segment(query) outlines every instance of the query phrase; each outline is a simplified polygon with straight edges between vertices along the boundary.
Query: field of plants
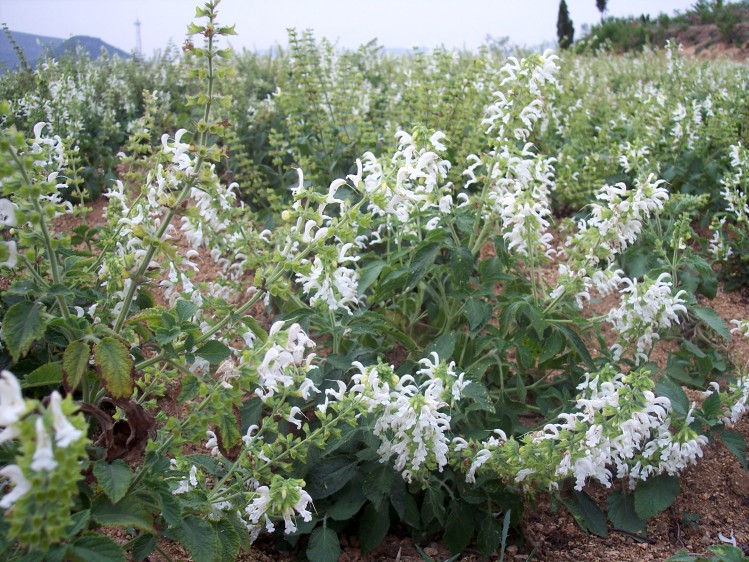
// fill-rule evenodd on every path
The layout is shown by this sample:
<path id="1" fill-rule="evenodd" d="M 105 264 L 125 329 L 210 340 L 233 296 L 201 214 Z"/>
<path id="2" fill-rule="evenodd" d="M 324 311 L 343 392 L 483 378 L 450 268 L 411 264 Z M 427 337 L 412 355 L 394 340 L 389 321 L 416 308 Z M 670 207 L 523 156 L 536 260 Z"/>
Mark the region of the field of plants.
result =
<path id="1" fill-rule="evenodd" d="M 746 301 L 749 278 L 749 68 L 739 63 L 688 59 L 675 43 L 633 55 L 477 52 L 431 51 L 389 56 L 375 42 L 344 52 L 306 32 L 289 31 L 288 47 L 263 55 L 227 49 L 234 27 L 220 20 L 217 0 L 199 6 L 186 43 L 150 59 L 61 59 L 0 76 L 0 319 L 0 558 L 11 561 L 251 560 L 257 544 L 316 562 L 335 562 L 352 543 L 364 555 L 393 534 L 410 536 L 421 559 L 432 559 L 422 547 L 435 541 L 457 556 L 469 550 L 493 560 L 540 560 L 524 529 L 540 498 L 592 535 L 621 534 L 634 543 L 648 539 L 648 522 L 672 507 L 682 491 L 682 475 L 719 443 L 747 468 L 746 442 L 736 426 L 749 407 L 749 357 L 734 353 L 738 341 L 749 336 L 749 318 L 720 316 L 711 302 L 720 291 Z M 672 560 L 743 560 L 749 536 L 733 537 L 731 528 L 705 552 L 677 554 Z"/>

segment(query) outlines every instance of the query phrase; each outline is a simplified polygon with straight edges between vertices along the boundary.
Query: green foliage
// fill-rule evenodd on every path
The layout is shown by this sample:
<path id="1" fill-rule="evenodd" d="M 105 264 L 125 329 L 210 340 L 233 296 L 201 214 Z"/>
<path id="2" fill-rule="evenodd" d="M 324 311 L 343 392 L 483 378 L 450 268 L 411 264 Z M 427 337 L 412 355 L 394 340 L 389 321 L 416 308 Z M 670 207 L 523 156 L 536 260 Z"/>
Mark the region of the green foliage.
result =
<path id="1" fill-rule="evenodd" d="M 567 5 L 566 0 L 561 0 L 560 2 L 557 20 L 557 36 L 559 47 L 564 50 L 569 48 L 574 43 L 574 25 L 570 17 Z"/>
<path id="2" fill-rule="evenodd" d="M 644 535 L 647 521 L 671 505 L 680 489 L 677 475 L 714 435 L 746 465 L 746 443 L 725 427 L 741 415 L 749 386 L 718 346 L 732 334 L 704 299 L 715 297 L 720 272 L 742 282 L 745 192 L 742 153 L 745 69 L 727 64 L 704 65 L 684 59 L 675 48 L 618 59 L 569 55 L 562 68 L 552 53 L 505 60 L 497 51 L 386 54 L 374 42 L 346 53 L 308 33 L 290 32 L 288 50 L 233 55 L 218 44 L 235 31 L 216 22 L 216 0 L 199 7 L 182 55 L 166 53 L 155 61 L 63 61 L 40 68 L 28 92 L 3 77 L 0 88 L 7 96 L 0 146 L 0 265 L 9 287 L 0 294 L 4 368 L 0 386 L 8 445 L 2 468 L 6 515 L 0 523 L 0 549 L 12 543 L 19 557 L 124 560 L 124 550 L 98 532 L 99 526 L 117 526 L 129 535 L 128 557 L 147 560 L 161 538 L 178 541 L 198 561 L 234 560 L 258 533 L 278 527 L 313 560 L 337 560 L 342 534 L 357 531 L 363 551 L 374 550 L 396 524 L 421 537 L 440 535 L 455 554 L 474 542 L 483 554 L 504 553 L 529 495 L 548 489 L 587 531 L 605 537 L 608 527 Z M 84 212 L 65 203 L 97 192 L 123 146 L 119 180 L 109 184 L 106 225 L 53 234 L 55 215 Z M 680 339 L 662 373 L 648 359 L 659 338 Z M 623 476 L 602 509 L 582 488 L 591 481 L 614 485 L 613 473 Z M 597 317 L 585 308 L 598 292 L 618 292 L 619 302 Z M 699 409 L 693 409 L 681 385 L 712 390 Z M 34 400 L 53 388 L 67 390 L 68 399 Z M 196 272 L 210 260 L 219 274 L 207 282 Z M 714 241 L 700 236 L 714 212 Z M 572 21 L 567 21 L 560 46 L 573 39 Z M 602 337 L 608 323 L 617 335 L 613 346 Z M 576 220 L 555 222 L 565 212 Z"/>

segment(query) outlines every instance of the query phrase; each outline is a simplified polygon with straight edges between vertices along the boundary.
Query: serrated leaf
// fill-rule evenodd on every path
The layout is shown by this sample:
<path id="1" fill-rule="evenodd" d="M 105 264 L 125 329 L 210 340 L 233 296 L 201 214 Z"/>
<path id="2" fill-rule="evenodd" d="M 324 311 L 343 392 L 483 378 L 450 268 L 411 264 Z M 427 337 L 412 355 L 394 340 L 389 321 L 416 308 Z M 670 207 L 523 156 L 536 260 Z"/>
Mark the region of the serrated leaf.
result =
<path id="1" fill-rule="evenodd" d="M 106 496 L 99 496 L 94 502 L 91 508 L 91 516 L 97 523 L 107 526 L 111 525 L 116 526 L 131 526 L 145 531 L 152 534 L 156 534 L 153 524 L 152 515 L 148 512 L 137 498 L 130 496 L 126 496 L 119 502 L 115 504 L 110 501 Z"/>
<path id="2" fill-rule="evenodd" d="M 470 542 L 474 533 L 474 520 L 472 514 L 473 508 L 458 501 L 452 503 L 452 509 L 448 515 L 445 526 L 444 539 L 446 545 L 452 553 L 458 553 L 465 549 Z"/>
<path id="3" fill-rule="evenodd" d="M 91 352 L 89 344 L 83 341 L 73 341 L 67 346 L 63 355 L 63 374 L 66 384 L 73 389 L 77 389 L 81 381 L 88 368 L 89 361 Z"/>
<path id="4" fill-rule="evenodd" d="M 130 355 L 129 350 L 121 341 L 112 337 L 105 337 L 96 344 L 93 351 L 95 365 L 100 376 L 102 383 L 112 398 L 128 398 L 132 395 L 134 384 L 134 362 Z"/>
<path id="5" fill-rule="evenodd" d="M 182 385 L 177 400 L 178 403 L 182 403 L 193 399 L 197 395 L 201 382 L 195 375 L 187 375 L 182 378 Z"/>
<path id="6" fill-rule="evenodd" d="M 135 561 L 139 562 L 147 558 L 155 549 L 157 542 L 155 535 L 142 534 L 133 541 L 131 551 L 132 556 Z"/>
<path id="7" fill-rule="evenodd" d="M 39 367 L 27 375 L 20 384 L 22 388 L 26 389 L 53 385 L 58 386 L 62 383 L 62 366 L 58 363 L 48 363 Z"/>
<path id="8" fill-rule="evenodd" d="M 163 315 L 167 310 L 163 307 L 159 306 L 157 307 L 147 308 L 133 314 L 125 321 L 125 325 L 129 325 L 141 322 L 145 322 L 150 328 L 164 327 Z"/>
<path id="9" fill-rule="evenodd" d="M 381 544 L 389 529 L 390 522 L 389 513 L 389 503 L 385 502 L 377 510 L 373 504 L 368 504 L 365 508 L 359 524 L 359 536 L 361 551 L 365 553 L 375 549 Z"/>
<path id="10" fill-rule="evenodd" d="M 231 350 L 224 344 L 216 340 L 210 340 L 193 353 L 198 356 L 206 360 L 212 365 L 218 365 L 228 358 L 231 354 Z"/>
<path id="11" fill-rule="evenodd" d="M 112 539 L 103 535 L 97 534 L 95 535 L 85 535 L 77 538 L 68 546 L 67 555 L 69 559 L 78 562 L 126 562 L 125 555 L 121 547 Z"/>
<path id="12" fill-rule="evenodd" d="M 745 438 L 740 433 L 729 431 L 725 431 L 719 434 L 719 438 L 724 444 L 737 458 L 744 470 L 749 469 L 747 462 L 747 450 Z"/>
<path id="13" fill-rule="evenodd" d="M 660 475 L 650 478 L 643 482 L 639 482 L 635 490 L 634 495 L 635 510 L 637 515 L 643 520 L 647 520 L 671 506 L 680 492 L 680 486 L 678 478 L 674 476 L 664 475 Z"/>
<path id="14" fill-rule="evenodd" d="M 103 460 L 96 461 L 93 466 L 93 472 L 104 492 L 114 504 L 119 502 L 126 494 L 132 480 L 133 474 L 130 468 L 124 461 L 118 459 L 110 463 Z"/>
<path id="15" fill-rule="evenodd" d="M 327 527 L 319 527 L 313 531 L 310 537 L 306 553 L 309 560 L 317 562 L 337 562 L 341 552 L 340 543 L 337 534 L 334 530 Z"/>
<path id="16" fill-rule="evenodd" d="M 726 340 L 731 340 L 731 335 L 728 327 L 715 310 L 705 307 L 694 305 L 689 308 L 689 312 Z"/>
<path id="17" fill-rule="evenodd" d="M 180 299 L 176 302 L 175 306 L 175 310 L 180 324 L 190 321 L 194 315 L 197 310 L 197 305 L 193 302 Z"/>
<path id="18" fill-rule="evenodd" d="M 215 560 L 225 561 L 236 560 L 240 550 L 240 539 L 236 529 L 232 524 L 223 519 L 215 523 L 215 531 L 218 538 L 219 554 Z"/>
<path id="19" fill-rule="evenodd" d="M 607 499 L 607 508 L 608 518 L 616 529 L 635 534 L 645 534 L 647 530 L 647 525 L 646 521 L 640 518 L 635 510 L 633 494 L 626 493 L 620 490 L 615 490 Z"/>
<path id="20" fill-rule="evenodd" d="M 213 562 L 219 552 L 218 536 L 213 526 L 208 522 L 195 516 L 188 516 L 174 529 L 174 533 L 177 539 L 182 545 L 186 547 L 195 562 Z"/>
<path id="21" fill-rule="evenodd" d="M 15 363 L 29 351 L 34 342 L 43 338 L 46 326 L 42 313 L 44 306 L 30 301 L 22 301 L 10 307 L 3 318 L 2 327 L 2 337 Z"/>
<path id="22" fill-rule="evenodd" d="M 159 502 L 161 510 L 161 514 L 169 526 L 176 526 L 182 518 L 182 507 L 177 497 L 167 491 L 160 491 L 159 496 Z"/>

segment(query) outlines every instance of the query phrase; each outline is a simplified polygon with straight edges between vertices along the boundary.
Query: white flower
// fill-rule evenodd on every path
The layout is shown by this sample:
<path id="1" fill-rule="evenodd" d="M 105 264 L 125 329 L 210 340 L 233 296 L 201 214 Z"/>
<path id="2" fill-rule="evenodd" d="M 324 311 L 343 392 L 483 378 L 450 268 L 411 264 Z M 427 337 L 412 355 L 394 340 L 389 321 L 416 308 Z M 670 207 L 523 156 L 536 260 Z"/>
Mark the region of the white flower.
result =
<path id="1" fill-rule="evenodd" d="M 36 419 L 36 448 L 32 458 L 31 469 L 35 471 L 48 470 L 53 470 L 58 464 L 54 457 L 54 452 L 52 446 L 52 440 L 44 425 L 43 419 L 40 417 Z"/>
<path id="2" fill-rule="evenodd" d="M 6 226 L 13 227 L 17 225 L 17 221 L 15 213 L 16 205 L 7 199 L 3 198 L 4 199 L 0 199 L 0 224 L 5 224 Z"/>
<path id="3" fill-rule="evenodd" d="M 13 490 L 4 496 L 0 501 L 0 509 L 6 509 L 10 507 L 19 499 L 27 493 L 31 489 L 31 485 L 25 477 L 19 466 L 13 464 L 3 467 L 0 471 L 0 476 L 9 479 L 15 486 Z"/>
<path id="4" fill-rule="evenodd" d="M 255 494 L 253 500 L 245 509 L 251 523 L 256 524 L 264 517 L 266 526 L 266 531 L 270 533 L 274 531 L 275 528 L 267 514 L 268 509 L 271 503 L 270 490 L 268 486 L 260 486 L 255 490 Z"/>
<path id="5" fill-rule="evenodd" d="M 62 399 L 58 391 L 53 391 L 50 397 L 49 407 L 52 413 L 53 419 L 53 426 L 55 434 L 55 442 L 58 447 L 65 448 L 82 437 L 83 431 L 74 427 L 66 417 L 62 411 L 61 407 Z"/>
<path id="6" fill-rule="evenodd" d="M 9 426 L 16 423 L 26 411 L 26 405 L 22 395 L 20 386 L 15 376 L 7 370 L 3 370 L 0 374 L 0 425 L 5 426 Z"/>

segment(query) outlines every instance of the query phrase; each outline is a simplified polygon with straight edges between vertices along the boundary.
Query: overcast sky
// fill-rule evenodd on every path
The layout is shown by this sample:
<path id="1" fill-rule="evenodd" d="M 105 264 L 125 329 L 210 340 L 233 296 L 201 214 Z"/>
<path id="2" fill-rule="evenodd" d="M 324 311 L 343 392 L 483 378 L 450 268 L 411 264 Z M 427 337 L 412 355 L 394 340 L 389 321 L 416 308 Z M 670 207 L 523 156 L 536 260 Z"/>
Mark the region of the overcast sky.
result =
<path id="1" fill-rule="evenodd" d="M 443 46 L 474 49 L 490 35 L 496 38 L 508 36 L 513 44 L 531 46 L 556 39 L 557 0 L 222 0 L 219 9 L 219 23 L 236 24 L 237 36 L 229 40 L 234 48 L 265 49 L 276 44 L 286 45 L 286 28 L 313 29 L 318 37 L 325 37 L 342 47 L 354 48 L 376 37 L 384 47 L 399 48 Z M 166 46 L 170 38 L 178 45 L 184 41 L 186 27 L 194 15 L 194 7 L 199 2 L 188 0 L 0 0 L 0 22 L 6 22 L 11 30 L 64 38 L 76 35 L 96 36 L 117 47 L 129 52 L 136 47 L 136 20 L 140 20 L 143 53 L 149 54 Z M 672 15 L 676 10 L 685 11 L 694 4 L 695 0 L 608 0 L 609 14 L 619 16 L 666 13 Z M 566 0 L 578 37 L 583 24 L 597 23 L 600 17 L 595 0 Z"/>

